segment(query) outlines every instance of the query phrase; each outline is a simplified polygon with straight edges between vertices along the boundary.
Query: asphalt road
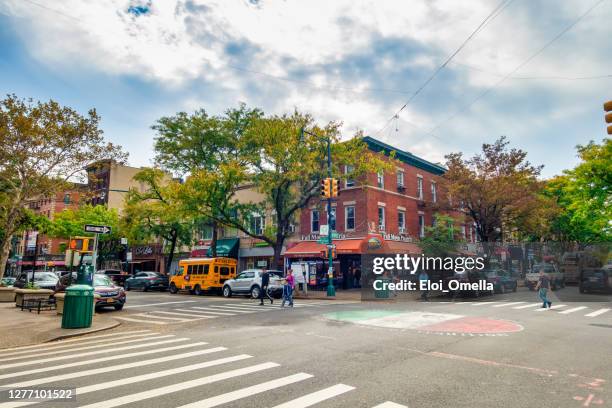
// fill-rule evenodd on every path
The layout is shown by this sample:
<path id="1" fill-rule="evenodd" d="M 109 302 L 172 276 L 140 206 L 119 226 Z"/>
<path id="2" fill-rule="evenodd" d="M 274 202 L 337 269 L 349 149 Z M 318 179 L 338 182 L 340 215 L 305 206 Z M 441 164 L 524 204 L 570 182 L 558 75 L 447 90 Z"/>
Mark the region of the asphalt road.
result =
<path id="1" fill-rule="evenodd" d="M 294 308 L 282 309 L 275 304 L 262 307 L 249 299 L 129 292 L 129 303 L 122 312 L 108 311 L 124 322 L 118 331 L 22 350 L 4 351 L 0 359 L 0 387 L 25 385 L 51 388 L 60 386 L 77 388 L 78 404 L 44 402 L 38 406 L 144 407 L 316 407 L 599 407 L 612 406 L 612 304 L 607 296 L 586 298 L 577 294 L 576 288 L 569 287 L 552 295 L 554 310 L 541 310 L 535 293 L 522 288 L 516 293 L 452 302 L 441 299 L 429 302 L 346 302 L 297 300 Z M 576 295 L 577 303 L 564 300 Z M 0 408 L 18 405 L 0 404 Z"/>

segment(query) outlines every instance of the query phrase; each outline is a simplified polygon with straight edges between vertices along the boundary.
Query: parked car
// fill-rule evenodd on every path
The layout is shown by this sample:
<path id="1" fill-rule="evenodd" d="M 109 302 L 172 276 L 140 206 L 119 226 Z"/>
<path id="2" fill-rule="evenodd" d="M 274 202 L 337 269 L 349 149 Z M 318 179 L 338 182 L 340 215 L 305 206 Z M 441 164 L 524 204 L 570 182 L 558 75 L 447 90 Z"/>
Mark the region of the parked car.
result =
<path id="1" fill-rule="evenodd" d="M 14 277 L 3 277 L 1 281 L 4 286 L 13 286 L 16 280 L 16 278 Z"/>
<path id="2" fill-rule="evenodd" d="M 517 277 L 508 272 L 500 268 L 496 268 L 485 271 L 488 281 L 492 282 L 494 286 L 494 293 L 504 293 L 508 291 L 516 292 L 518 285 Z"/>
<path id="3" fill-rule="evenodd" d="M 107 276 L 116 284 L 120 286 L 124 286 L 125 284 L 125 280 L 130 277 L 129 273 L 118 269 L 107 269 L 103 270 L 100 270 L 95 273 L 102 274 L 103 274 Z"/>
<path id="4" fill-rule="evenodd" d="M 253 298 L 257 298 L 260 296 L 261 286 L 261 276 L 264 270 L 260 269 L 249 269 L 241 272 L 233 279 L 227 280 L 224 284 L 222 292 L 224 297 L 230 297 L 235 294 L 245 295 L 249 295 Z M 269 293 L 276 298 L 281 298 L 283 287 L 281 282 L 284 276 L 283 271 L 273 270 L 268 270 L 270 276 L 270 280 L 268 288 Z"/>
<path id="5" fill-rule="evenodd" d="M 579 289 L 580 293 L 595 292 L 612 293 L 612 263 L 609 263 L 601 268 L 584 268 L 581 272 L 579 282 Z"/>
<path id="6" fill-rule="evenodd" d="M 529 288 L 530 290 L 534 290 L 540 278 L 539 274 L 542 269 L 548 276 L 550 280 L 552 290 L 555 290 L 559 288 L 565 287 L 564 274 L 558 270 L 555 264 L 548 262 L 533 265 L 531 272 L 526 274 L 525 279 L 525 286 Z"/>
<path id="7" fill-rule="evenodd" d="M 107 276 L 103 274 L 98 274 L 96 273 L 93 278 L 93 285 L 95 294 L 99 295 L 99 297 L 96 301 L 95 306 L 96 309 L 100 309 L 106 307 L 113 307 L 117 310 L 121 310 L 126 302 L 126 295 L 124 289 L 116 284 Z"/>
<path id="8" fill-rule="evenodd" d="M 32 281 L 38 288 L 55 290 L 58 281 L 58 277 L 52 272 L 39 271 L 35 271 L 33 281 L 32 278 L 32 272 L 30 271 L 28 272 L 24 272 L 19 275 L 13 285 L 14 287 L 19 288 L 24 288 L 28 282 Z"/>
<path id="9" fill-rule="evenodd" d="M 167 290 L 169 286 L 168 282 L 168 277 L 158 272 L 151 271 L 137 272 L 133 277 L 130 277 L 125 280 L 125 290 L 129 291 L 129 290 L 137 288 L 137 289 L 141 289 L 145 292 L 152 289 L 156 289 L 162 291 Z"/>

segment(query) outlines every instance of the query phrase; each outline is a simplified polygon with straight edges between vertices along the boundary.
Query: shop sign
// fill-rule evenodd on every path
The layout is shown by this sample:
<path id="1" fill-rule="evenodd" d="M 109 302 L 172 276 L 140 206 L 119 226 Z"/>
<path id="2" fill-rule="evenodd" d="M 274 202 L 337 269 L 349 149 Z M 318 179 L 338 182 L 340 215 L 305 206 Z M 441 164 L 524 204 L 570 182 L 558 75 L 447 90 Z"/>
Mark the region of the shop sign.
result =
<path id="1" fill-rule="evenodd" d="M 387 233 L 383 235 L 383 239 L 386 240 L 390 241 L 409 242 L 413 242 L 413 241 L 412 237 L 404 235 L 399 235 Z"/>
<path id="2" fill-rule="evenodd" d="M 301 241 L 313 241 L 324 240 L 323 244 L 324 243 L 326 243 L 328 238 L 327 235 L 322 235 L 314 233 L 311 234 L 301 235 Z M 332 233 L 332 239 L 336 240 L 341 240 L 346 239 L 346 235 L 341 233 L 333 232 Z"/>
<path id="3" fill-rule="evenodd" d="M 382 241 L 377 237 L 370 237 L 367 242 L 367 245 L 368 249 L 373 250 L 378 249 L 382 247 Z"/>
<path id="4" fill-rule="evenodd" d="M 156 251 L 154 247 L 146 245 L 142 246 L 138 246 L 133 248 L 133 256 L 136 258 L 148 256 L 150 256 L 156 253 Z"/>

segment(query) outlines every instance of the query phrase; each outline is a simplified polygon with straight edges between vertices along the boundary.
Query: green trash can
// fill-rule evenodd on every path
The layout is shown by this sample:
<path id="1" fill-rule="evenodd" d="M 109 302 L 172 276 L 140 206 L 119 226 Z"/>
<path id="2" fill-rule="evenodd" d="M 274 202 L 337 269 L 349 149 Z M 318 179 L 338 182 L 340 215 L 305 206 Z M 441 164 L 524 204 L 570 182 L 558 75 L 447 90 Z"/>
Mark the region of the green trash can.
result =
<path id="1" fill-rule="evenodd" d="M 381 278 L 376 280 L 383 283 L 379 283 L 375 285 L 378 286 L 383 286 L 383 289 L 375 289 L 375 293 L 374 294 L 376 299 L 385 299 L 389 298 L 389 290 L 387 285 L 391 282 L 391 280 L 387 278 Z"/>
<path id="2" fill-rule="evenodd" d="M 62 319 L 62 328 L 68 329 L 85 328 L 90 327 L 92 323 L 94 308 L 93 302 L 94 300 L 94 291 L 93 287 L 86 285 L 72 285 L 66 289 L 64 303 L 64 307 Z"/>

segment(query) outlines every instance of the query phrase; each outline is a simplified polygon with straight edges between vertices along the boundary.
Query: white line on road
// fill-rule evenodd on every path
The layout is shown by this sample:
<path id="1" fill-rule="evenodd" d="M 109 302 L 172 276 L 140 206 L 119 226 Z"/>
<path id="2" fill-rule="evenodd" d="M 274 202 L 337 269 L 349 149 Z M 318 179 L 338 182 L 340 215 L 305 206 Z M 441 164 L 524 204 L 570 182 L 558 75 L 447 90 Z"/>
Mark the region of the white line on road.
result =
<path id="1" fill-rule="evenodd" d="M 269 362 L 256 365 L 204 377 L 193 380 L 179 382 L 174 384 L 120 397 L 109 399 L 95 403 L 83 406 L 80 408 L 111 408 L 168 394 L 176 392 L 183 392 L 189 389 L 224 380 L 272 368 L 281 366 L 276 363 Z"/>
<path id="2" fill-rule="evenodd" d="M 354 387 L 343 384 L 336 384 L 336 385 L 311 393 L 276 406 L 273 408 L 305 408 L 342 394 L 355 389 Z"/>
<path id="3" fill-rule="evenodd" d="M 210 311 L 204 311 L 189 309 L 174 309 L 172 310 L 178 311 L 191 313 L 195 313 L 205 315 L 229 316 L 234 316 L 237 314 L 235 313 L 226 312 Z"/>
<path id="4" fill-rule="evenodd" d="M 195 347 L 208 344 L 205 342 L 197 342 L 163 348 L 154 348 L 143 351 L 109 356 L 90 360 L 76 361 L 76 362 L 59 365 L 46 366 L 41 368 L 26 370 L 25 371 L 9 373 L 0 375 L 0 380 L 7 378 L 11 378 L 19 376 L 34 374 L 79 366 L 92 364 L 109 361 L 151 354 L 157 354 L 187 348 Z"/>
<path id="5" fill-rule="evenodd" d="M 167 302 L 155 303 L 140 305 L 129 305 L 124 307 L 127 308 L 134 308 L 147 307 L 154 306 L 171 304 L 186 303 L 193 303 L 198 301 L 192 300 L 186 300 L 184 301 L 179 301 Z"/>
<path id="6" fill-rule="evenodd" d="M 304 373 L 300 373 L 289 376 L 280 378 L 252 386 L 212 397 L 179 407 L 180 408 L 211 408 L 260 393 L 308 379 L 313 377 L 313 375 Z M 101 404 L 100 408 L 104 408 L 105 406 Z"/>
<path id="7" fill-rule="evenodd" d="M 390 401 L 387 401 L 383 403 L 375 406 L 375 407 L 372 408 L 408 408 L 407 406 L 395 403 Z"/>
<path id="8" fill-rule="evenodd" d="M 536 302 L 538 303 L 533 303 L 526 305 L 515 307 L 511 308 L 514 309 L 521 309 L 532 308 L 537 306 L 541 306 L 542 304 L 542 302 Z"/>
<path id="9" fill-rule="evenodd" d="M 208 307 L 210 308 L 214 308 L 211 310 L 217 310 L 230 312 L 239 313 L 256 313 L 257 311 L 251 309 L 247 310 L 243 308 L 238 308 L 231 306 L 222 306 L 212 305 Z M 197 309 L 206 309 L 202 307 L 201 307 L 197 307 Z"/>
<path id="10" fill-rule="evenodd" d="M 580 306 L 578 307 L 577 307 L 560 312 L 558 313 L 563 314 L 568 314 L 573 313 L 577 311 L 582 310 L 587 308 L 587 306 Z"/>
<path id="11" fill-rule="evenodd" d="M 126 321 L 138 323 L 153 324 L 164 325 L 168 324 L 168 322 L 164 322 L 149 320 L 138 319 L 126 317 L 118 316 L 117 315 L 116 319 L 118 319 Z"/>
<path id="12" fill-rule="evenodd" d="M 134 314 L 133 316 L 148 318 L 155 319 L 165 320 L 169 320 L 177 322 L 187 322 L 197 320 L 199 319 L 184 319 L 173 317 L 167 317 L 154 315 L 153 313 L 158 313 L 155 311 L 153 311 L 148 313 Z"/>
<path id="13" fill-rule="evenodd" d="M 590 317 L 590 318 L 598 316 L 603 314 L 611 310 L 610 308 L 603 308 L 585 315 L 586 317 Z"/>
<path id="14" fill-rule="evenodd" d="M 150 333 L 150 330 L 134 330 L 136 331 L 115 332 L 115 333 L 100 335 L 95 335 L 95 339 L 107 338 L 110 337 L 121 336 L 126 334 L 141 333 Z M 84 342 L 92 340 L 93 337 L 81 337 L 79 338 L 56 341 L 57 342 L 44 343 L 50 345 L 64 344 L 78 342 Z M 6 352 L 16 350 L 25 350 L 35 348 L 38 350 L 41 349 L 41 344 L 36 344 L 38 345 L 23 346 L 12 348 L 5 349 L 1 349 L 2 352 Z"/>
<path id="15" fill-rule="evenodd" d="M 150 313 L 163 314 L 180 316 L 193 317 L 196 317 L 202 319 L 212 318 L 216 318 L 219 316 L 206 316 L 202 314 L 190 313 L 173 312 L 163 311 L 155 311 Z M 193 319 L 188 319 L 189 322 Z"/>
<path id="16" fill-rule="evenodd" d="M 566 304 L 558 304 L 560 305 L 555 305 L 549 308 L 543 308 L 535 310 L 536 312 L 540 312 L 548 310 L 552 310 L 560 308 L 567 306 Z"/>
<path id="17" fill-rule="evenodd" d="M 2 385 L 2 387 L 9 388 L 15 388 L 28 387 L 53 382 L 63 381 L 68 379 L 77 378 L 111 372 L 146 366 L 186 358 L 190 358 L 227 350 L 225 347 L 215 347 L 213 348 L 205 349 L 184 353 L 145 360 L 99 368 L 46 377 L 33 380 L 10 384 Z M 4 408 L 4 405 L 0 405 L 0 407 Z"/>
<path id="18" fill-rule="evenodd" d="M 0 369 L 4 370 L 5 369 L 24 366 L 28 365 L 39 364 L 68 359 L 77 359 L 77 358 L 112 352 L 128 350 L 172 343 L 189 340 L 188 338 L 174 338 L 174 335 L 165 335 L 161 336 L 157 336 L 149 339 L 163 339 L 172 337 L 172 339 L 152 342 L 142 343 L 139 344 L 109 349 L 104 349 L 93 351 L 73 354 L 65 356 L 60 356 L 41 359 L 37 359 L 25 362 L 23 362 L 0 365 Z"/>
<path id="19" fill-rule="evenodd" d="M 522 304 L 527 303 L 523 301 L 519 301 L 521 302 L 509 302 L 492 306 L 493 307 L 497 308 L 501 307 L 505 307 L 510 306 Z"/>
<path id="20" fill-rule="evenodd" d="M 216 305 L 210 307 L 224 307 L 240 309 L 247 310 L 251 310 L 261 308 L 261 305 L 257 304 L 245 304 L 239 305 L 241 304 L 226 304 L 218 306 Z"/>
<path id="21" fill-rule="evenodd" d="M 489 301 L 485 302 L 476 302 L 472 305 L 475 306 L 481 306 L 494 304 L 500 302 L 494 301 Z"/>

